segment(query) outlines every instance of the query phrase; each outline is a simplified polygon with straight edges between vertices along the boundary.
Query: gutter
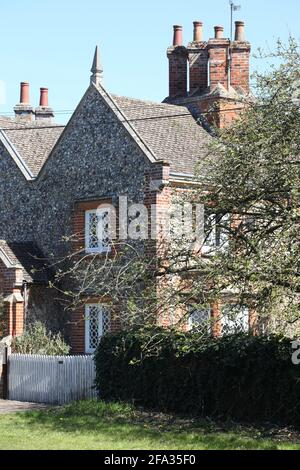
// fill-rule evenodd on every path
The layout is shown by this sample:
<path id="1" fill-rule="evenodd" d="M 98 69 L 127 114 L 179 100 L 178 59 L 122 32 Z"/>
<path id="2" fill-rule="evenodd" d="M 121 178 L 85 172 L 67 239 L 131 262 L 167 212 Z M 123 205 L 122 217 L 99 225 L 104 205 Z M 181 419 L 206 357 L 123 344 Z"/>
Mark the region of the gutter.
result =
<path id="1" fill-rule="evenodd" d="M 174 184 L 181 184 L 186 185 L 199 186 L 201 183 L 201 181 L 195 177 L 196 176 L 192 174 L 175 172 L 171 171 L 170 174 L 170 182 Z"/>

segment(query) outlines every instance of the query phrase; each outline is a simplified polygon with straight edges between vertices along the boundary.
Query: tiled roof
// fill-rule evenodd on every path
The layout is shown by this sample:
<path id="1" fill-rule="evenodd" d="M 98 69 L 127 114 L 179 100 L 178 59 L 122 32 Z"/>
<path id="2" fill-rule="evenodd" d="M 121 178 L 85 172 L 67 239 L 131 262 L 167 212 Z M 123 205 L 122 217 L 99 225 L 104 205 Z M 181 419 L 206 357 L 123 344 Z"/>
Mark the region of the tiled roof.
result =
<path id="1" fill-rule="evenodd" d="M 183 106 L 178 106 L 163 104 L 123 97 L 113 96 L 113 98 L 130 124 L 135 130 L 142 140 L 149 146 L 157 160 L 164 160 L 170 162 L 173 172 L 192 174 L 194 173 L 196 163 L 207 154 L 208 146 L 211 141 L 211 136 L 195 120 L 187 108 Z"/>
<path id="2" fill-rule="evenodd" d="M 57 126 L 54 124 L 48 125 L 42 122 L 34 121 L 26 123 L 0 116 L 0 127 L 5 133 L 8 138 L 18 152 L 29 168 L 34 176 L 36 176 L 47 159 L 63 130 L 63 126 Z"/>
<path id="3" fill-rule="evenodd" d="M 156 160 L 162 160 L 170 162 L 172 171 L 180 173 L 193 174 L 195 169 L 195 164 L 206 155 L 211 136 L 202 126 L 197 123 L 190 112 L 186 107 L 140 100 L 124 97 L 112 96 L 116 103 L 138 136 L 151 151 Z M 25 122 L 0 116 L 0 127 L 4 132 L 32 173 L 35 178 L 38 174 L 64 129 L 63 126 L 48 125 L 39 121 Z"/>
<path id="4" fill-rule="evenodd" d="M 4 240 L 0 240 L 0 249 L 5 255 L 12 267 L 18 267 L 23 269 L 24 276 L 24 280 L 30 283 L 48 283 L 51 276 L 50 270 L 46 263 L 43 255 L 35 243 L 31 242 L 8 242 Z"/>

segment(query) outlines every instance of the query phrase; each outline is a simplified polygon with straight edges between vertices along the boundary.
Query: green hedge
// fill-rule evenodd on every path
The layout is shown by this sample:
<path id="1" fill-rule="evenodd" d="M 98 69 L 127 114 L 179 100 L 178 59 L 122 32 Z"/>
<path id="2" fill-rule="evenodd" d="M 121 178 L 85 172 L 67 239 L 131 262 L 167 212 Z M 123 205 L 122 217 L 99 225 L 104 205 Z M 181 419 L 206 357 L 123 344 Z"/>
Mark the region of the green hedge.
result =
<path id="1" fill-rule="evenodd" d="M 103 337 L 95 356 L 97 374 L 96 379 L 97 390 L 102 399 L 128 401 L 150 408 L 170 412 L 188 413 L 198 416 L 254 422 L 268 422 L 300 425 L 300 366 L 293 365 L 291 359 L 291 340 L 274 337 L 254 337 L 250 335 L 240 334 L 216 339 L 193 333 L 186 333 L 158 328 L 147 328 L 140 330 L 120 333 Z"/>

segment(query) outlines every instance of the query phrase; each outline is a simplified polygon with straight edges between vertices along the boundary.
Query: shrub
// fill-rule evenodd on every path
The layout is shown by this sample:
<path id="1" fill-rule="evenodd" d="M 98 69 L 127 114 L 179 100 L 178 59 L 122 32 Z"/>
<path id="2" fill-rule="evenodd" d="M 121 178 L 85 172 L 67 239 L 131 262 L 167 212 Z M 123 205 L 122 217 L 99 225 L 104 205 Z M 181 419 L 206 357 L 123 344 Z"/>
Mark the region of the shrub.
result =
<path id="1" fill-rule="evenodd" d="M 196 333 L 187 333 L 156 328 L 145 329 L 105 336 L 101 341 L 95 356 L 96 366 L 96 386 L 102 399 L 112 399 L 131 402 L 162 411 L 192 414 L 196 416 L 254 422 L 270 421 L 278 424 L 282 423 L 300 425 L 300 368 L 293 365 L 291 359 L 291 344 L 289 339 L 274 337 L 255 337 L 251 335 L 240 334 L 218 338 L 205 337 Z"/>
<path id="2" fill-rule="evenodd" d="M 12 343 L 12 353 L 29 354 L 50 355 L 55 356 L 68 355 L 70 348 L 65 342 L 60 334 L 54 334 L 47 331 L 45 326 L 41 322 L 37 322 L 27 328 L 23 335 L 14 339 Z"/>

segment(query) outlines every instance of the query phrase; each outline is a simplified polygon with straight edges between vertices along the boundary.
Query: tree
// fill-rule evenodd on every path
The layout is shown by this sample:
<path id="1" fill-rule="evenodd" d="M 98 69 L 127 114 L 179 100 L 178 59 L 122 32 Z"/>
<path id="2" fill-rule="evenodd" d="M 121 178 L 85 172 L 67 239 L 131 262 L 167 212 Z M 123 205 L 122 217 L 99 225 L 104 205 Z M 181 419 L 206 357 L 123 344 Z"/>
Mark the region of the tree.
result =
<path id="1" fill-rule="evenodd" d="M 230 214 L 230 222 L 225 223 L 223 228 L 227 231 L 230 241 L 230 249 L 221 253 L 212 261 L 211 266 L 215 274 L 214 285 L 220 290 L 228 287 L 238 293 L 240 304 L 252 300 L 258 313 L 263 316 L 285 319 L 288 323 L 293 324 L 299 320 L 300 306 L 300 160 L 299 156 L 300 144 L 300 60 L 299 45 L 291 38 L 287 47 L 279 42 L 275 53 L 269 55 L 275 64 L 267 74 L 255 74 L 256 86 L 256 99 L 250 103 L 248 109 L 233 126 L 220 132 L 214 144 L 215 151 L 211 153 L 207 160 L 199 165 L 199 175 L 205 173 L 204 184 L 210 189 L 209 193 L 198 199 L 208 206 L 215 208 L 218 215 Z"/>

